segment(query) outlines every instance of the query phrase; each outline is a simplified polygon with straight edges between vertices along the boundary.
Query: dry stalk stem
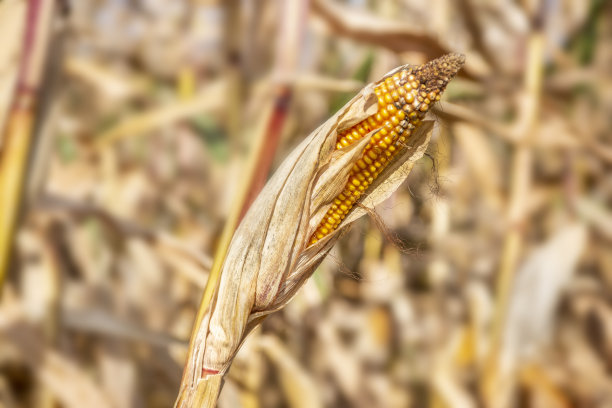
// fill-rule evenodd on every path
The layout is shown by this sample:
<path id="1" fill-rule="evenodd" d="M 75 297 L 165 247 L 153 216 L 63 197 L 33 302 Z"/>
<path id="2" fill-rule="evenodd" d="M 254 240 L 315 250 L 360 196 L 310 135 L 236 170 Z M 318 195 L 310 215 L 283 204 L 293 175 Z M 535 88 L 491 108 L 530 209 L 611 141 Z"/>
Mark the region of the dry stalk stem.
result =
<path id="1" fill-rule="evenodd" d="M 516 129 L 517 141 L 512 159 L 512 176 L 508 216 L 511 229 L 505 239 L 496 290 L 497 294 L 492 341 L 489 358 L 481 380 L 485 399 L 490 407 L 506 407 L 508 403 L 506 398 L 511 387 L 511 382 L 509 377 L 500 366 L 500 354 L 502 346 L 503 329 L 507 314 L 510 294 L 520 255 L 523 249 L 524 222 L 526 217 L 526 197 L 528 197 L 531 183 L 531 169 L 533 153 L 531 143 L 536 130 L 541 96 L 543 69 L 543 59 L 545 39 L 541 31 L 534 31 L 531 35 L 528 42 L 528 65 L 525 78 L 524 88 L 524 97 L 521 103 L 521 115 Z"/>
<path id="2" fill-rule="evenodd" d="M 25 182 L 26 164 L 32 147 L 37 91 L 42 75 L 43 67 L 46 60 L 48 35 L 50 30 L 55 1 L 47 1 L 33 0 L 28 3 L 27 17 L 23 41 L 23 46 L 19 71 L 13 104 L 2 136 L 0 148 L 0 287 L 3 282 L 8 268 L 10 251 L 20 207 L 23 188 Z"/>
<path id="3" fill-rule="evenodd" d="M 421 120 L 433 102 L 464 64 L 464 56 L 449 54 L 420 67 L 402 66 L 376 83 L 368 85 L 335 115 L 308 136 L 285 160 L 254 202 L 234 234 L 223 260 L 215 259 L 215 265 L 220 265 L 219 286 L 208 288 L 205 297 L 210 297 L 208 308 L 198 316 L 185 367 L 176 407 L 214 407 L 223 377 L 245 337 L 269 314 L 281 308 L 290 300 L 327 254 L 341 234 L 349 225 L 392 194 L 405 179 L 414 164 L 423 154 L 428 144 L 433 122 Z M 377 172 L 363 189 L 358 189 L 351 207 L 346 210 L 334 229 L 321 236 L 317 232 L 323 220 L 359 173 L 359 162 L 372 152 L 377 153 Z M 345 144 L 342 139 L 372 117 L 374 120 L 367 132 Z M 377 120 L 384 110 L 388 114 L 403 111 L 407 120 L 406 124 L 395 123 L 393 119 Z M 387 140 L 392 131 L 385 128 L 390 123 L 402 129 L 406 137 Z M 396 101 L 393 93 L 406 84 L 410 85 L 410 91 Z M 388 107 L 381 109 L 379 99 L 388 97 Z M 383 84 L 388 92 L 382 92 Z"/>

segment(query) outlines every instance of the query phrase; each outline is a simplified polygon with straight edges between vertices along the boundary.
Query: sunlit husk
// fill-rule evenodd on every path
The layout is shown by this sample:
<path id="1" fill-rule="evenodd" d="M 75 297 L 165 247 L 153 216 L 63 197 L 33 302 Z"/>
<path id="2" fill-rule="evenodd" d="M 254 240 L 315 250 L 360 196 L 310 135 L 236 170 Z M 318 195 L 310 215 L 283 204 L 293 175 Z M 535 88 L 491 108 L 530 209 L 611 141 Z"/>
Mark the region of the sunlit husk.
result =
<path id="1" fill-rule="evenodd" d="M 433 122 L 426 121 L 414 132 L 403 149 L 380 174 L 336 230 L 310 246 L 310 238 L 337 195 L 344 189 L 350 171 L 374 133 L 372 132 L 356 143 L 343 149 L 336 149 L 338 133 L 376 113 L 378 100 L 374 92 L 375 83 L 366 87 L 336 114 L 308 136 L 284 161 L 262 191 L 235 232 L 223 264 L 220 282 L 209 308 L 193 341 L 194 351 L 186 366 L 186 374 L 190 379 L 182 384 L 196 390 L 200 381 L 208 376 L 221 376 L 227 371 L 236 352 L 249 331 L 257 325 L 264 316 L 284 306 L 313 272 L 327 254 L 341 234 L 349 225 L 392 194 L 407 176 L 416 160 L 421 158 L 428 144 Z M 186 392 L 183 388 L 179 405 L 189 406 L 184 397 L 198 392 Z"/>

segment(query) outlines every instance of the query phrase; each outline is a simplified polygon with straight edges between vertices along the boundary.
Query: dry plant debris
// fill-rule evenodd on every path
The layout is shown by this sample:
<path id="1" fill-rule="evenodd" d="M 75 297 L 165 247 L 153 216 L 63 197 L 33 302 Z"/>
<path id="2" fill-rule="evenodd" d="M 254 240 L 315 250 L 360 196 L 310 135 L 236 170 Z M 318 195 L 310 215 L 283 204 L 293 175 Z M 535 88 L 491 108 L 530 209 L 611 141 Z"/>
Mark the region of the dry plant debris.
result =
<path id="1" fill-rule="evenodd" d="M 377 84 L 367 86 L 373 112 L 364 112 L 353 98 L 364 87 L 400 65 L 420 66 L 450 52 L 466 55 L 466 63 L 406 142 L 409 148 L 384 169 L 336 229 L 309 245 L 321 222 L 353 173 L 362 184 L 356 164 L 375 135 L 358 126 L 350 131 L 353 144 L 337 149 L 337 136 L 310 135 L 325 145 L 328 157 L 337 157 L 325 171 L 305 161 L 299 172 L 309 179 L 291 199 L 302 203 L 286 213 L 309 212 L 299 225 L 304 252 L 329 253 L 289 303 L 260 322 L 233 356 L 234 344 L 219 348 L 233 357 L 217 402 L 220 408 L 328 407 L 605 408 L 612 404 L 612 181 L 612 5 L 606 0 L 431 0 L 356 1 L 352 0 L 225 1 L 101 0 L 55 1 L 1 0 L 0 5 L 0 175 L 0 188 L 0 225 L 0 252 L 9 255 L 0 300 L 0 407 L 167 407 L 175 404 L 200 299 L 223 244 L 224 225 L 230 238 L 251 200 L 273 173 L 299 175 L 280 166 L 294 149 L 315 150 L 304 138 L 349 102 L 362 121 L 378 109 Z M 41 58 L 30 59 L 50 67 L 33 76 L 32 108 L 19 119 L 10 109 L 17 103 L 16 82 L 28 75 L 23 65 L 25 31 L 46 32 L 27 18 L 31 5 L 55 5 Z M 265 314 L 277 305 L 260 286 L 254 299 Z M 330 184 L 335 187 L 306 209 L 302 200 Z M 209 369 L 226 369 L 227 356 L 207 355 Z M 307 264 L 279 297 L 289 298 L 308 268 Z M 250 329 L 256 323 L 246 305 L 242 315 Z M 6 153 L 14 142 L 21 146 L 19 156 Z M 341 124 L 348 132 L 359 122 Z"/>

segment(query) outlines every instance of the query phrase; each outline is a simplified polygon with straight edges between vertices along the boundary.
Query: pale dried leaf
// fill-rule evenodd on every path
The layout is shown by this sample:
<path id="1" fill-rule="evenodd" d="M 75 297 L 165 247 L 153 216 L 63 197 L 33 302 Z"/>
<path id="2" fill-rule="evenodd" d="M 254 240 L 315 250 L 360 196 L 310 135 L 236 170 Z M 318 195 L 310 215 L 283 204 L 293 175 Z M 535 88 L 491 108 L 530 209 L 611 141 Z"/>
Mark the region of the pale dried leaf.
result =
<path id="1" fill-rule="evenodd" d="M 518 272 L 514 287 L 512 292 L 505 329 L 504 348 L 501 354 L 502 365 L 506 370 L 510 369 L 517 359 L 531 357 L 548 341 L 552 328 L 555 308 L 576 267 L 579 258 L 585 246 L 587 238 L 587 230 L 583 224 L 578 223 L 565 227 L 558 232 L 544 244 L 532 252 Z"/>

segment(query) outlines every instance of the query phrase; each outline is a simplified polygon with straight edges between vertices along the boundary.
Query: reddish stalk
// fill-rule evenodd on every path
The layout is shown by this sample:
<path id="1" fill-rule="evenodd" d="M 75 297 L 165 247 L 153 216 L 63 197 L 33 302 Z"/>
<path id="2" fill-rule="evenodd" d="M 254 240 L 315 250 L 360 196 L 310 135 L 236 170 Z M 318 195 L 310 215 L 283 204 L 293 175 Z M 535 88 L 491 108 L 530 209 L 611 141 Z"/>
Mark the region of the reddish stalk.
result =
<path id="1" fill-rule="evenodd" d="M 32 150 L 38 90 L 47 53 L 47 43 L 54 3 L 53 1 L 32 0 L 28 2 L 25 28 L 23 38 L 23 46 L 16 88 L 11 108 L 1 140 L 3 141 L 0 157 L 0 209 L 0 285 L 2 285 L 8 269 L 10 252 L 21 207 L 23 188 L 26 178 L 27 168 L 26 164 Z"/>

